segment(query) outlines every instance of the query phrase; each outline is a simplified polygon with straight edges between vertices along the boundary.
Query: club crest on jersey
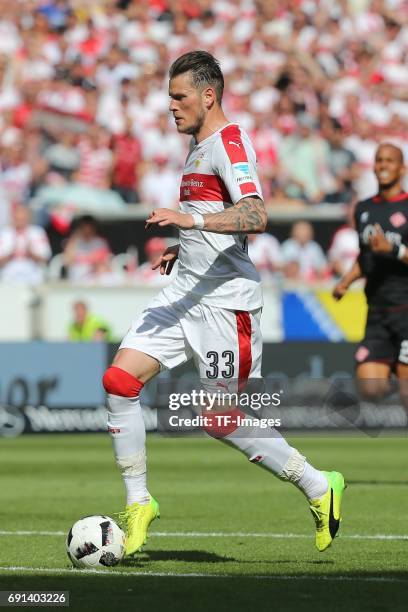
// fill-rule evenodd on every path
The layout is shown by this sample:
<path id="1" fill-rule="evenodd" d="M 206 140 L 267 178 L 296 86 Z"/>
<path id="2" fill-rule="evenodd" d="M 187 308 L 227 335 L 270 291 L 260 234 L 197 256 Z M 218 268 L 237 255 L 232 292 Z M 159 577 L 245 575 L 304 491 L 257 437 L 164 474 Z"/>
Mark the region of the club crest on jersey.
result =
<path id="1" fill-rule="evenodd" d="M 233 163 L 232 166 L 233 170 L 237 183 L 240 184 L 248 182 L 254 182 L 250 172 L 249 164 L 245 162 Z"/>
<path id="2" fill-rule="evenodd" d="M 398 228 L 405 224 L 407 220 L 405 216 L 402 212 L 396 212 L 390 216 L 390 223 L 396 228 Z"/>
<path id="3" fill-rule="evenodd" d="M 195 167 L 199 167 L 201 165 L 203 158 L 204 160 L 205 153 L 203 152 L 199 154 L 194 162 Z"/>

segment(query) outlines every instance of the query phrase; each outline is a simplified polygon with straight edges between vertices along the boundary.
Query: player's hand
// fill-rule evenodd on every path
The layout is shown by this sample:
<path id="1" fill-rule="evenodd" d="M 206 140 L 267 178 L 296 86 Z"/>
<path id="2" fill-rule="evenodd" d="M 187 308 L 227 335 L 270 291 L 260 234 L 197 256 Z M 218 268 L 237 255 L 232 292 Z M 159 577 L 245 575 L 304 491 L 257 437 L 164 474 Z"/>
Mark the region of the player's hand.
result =
<path id="1" fill-rule="evenodd" d="M 167 250 L 155 260 L 152 265 L 153 270 L 160 268 L 160 275 L 168 275 L 170 274 L 177 259 L 179 250 L 179 245 L 174 245 L 166 249 Z"/>
<path id="2" fill-rule="evenodd" d="M 194 226 L 194 220 L 192 215 L 187 213 L 180 213 L 180 212 L 165 208 L 159 208 L 152 211 L 146 221 L 145 229 L 151 227 L 154 223 L 162 227 L 170 225 L 173 225 L 180 229 L 192 229 Z"/>
<path id="3" fill-rule="evenodd" d="M 373 253 L 383 254 L 392 252 L 392 244 L 387 240 L 381 227 L 379 224 L 375 224 L 375 232 L 369 238 L 369 245 Z"/>
<path id="4" fill-rule="evenodd" d="M 344 281 L 340 280 L 336 285 L 333 290 L 332 295 L 334 299 L 338 301 L 342 299 L 346 293 L 348 289 L 348 285 Z"/>

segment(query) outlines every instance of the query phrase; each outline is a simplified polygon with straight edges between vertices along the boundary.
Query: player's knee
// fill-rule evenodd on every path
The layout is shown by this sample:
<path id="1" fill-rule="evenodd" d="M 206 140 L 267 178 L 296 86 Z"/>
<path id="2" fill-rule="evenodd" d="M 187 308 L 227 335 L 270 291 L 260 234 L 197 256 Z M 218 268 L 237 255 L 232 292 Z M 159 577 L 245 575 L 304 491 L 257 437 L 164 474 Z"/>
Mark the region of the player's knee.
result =
<path id="1" fill-rule="evenodd" d="M 102 381 L 105 390 L 107 394 L 131 398 L 139 396 L 144 385 L 145 384 L 124 370 L 115 366 L 110 366 L 105 372 Z"/>

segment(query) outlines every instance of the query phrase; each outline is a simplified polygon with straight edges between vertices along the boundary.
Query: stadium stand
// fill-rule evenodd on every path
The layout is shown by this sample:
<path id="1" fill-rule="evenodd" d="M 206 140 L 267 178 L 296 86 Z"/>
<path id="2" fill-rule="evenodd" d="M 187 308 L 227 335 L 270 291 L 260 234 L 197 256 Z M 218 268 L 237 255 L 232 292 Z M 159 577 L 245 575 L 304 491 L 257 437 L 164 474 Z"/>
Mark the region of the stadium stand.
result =
<path id="1" fill-rule="evenodd" d="M 401 0 L 356 1 L 270 0 L 201 0 L 192 4 L 182 0 L 140 0 L 136 1 L 40 0 L 11 3 L 0 0 L 0 228 L 9 225 L 13 208 L 21 203 L 34 209 L 34 221 L 48 232 L 54 256 L 62 252 L 73 216 L 90 211 L 97 219 L 142 220 L 147 209 L 157 205 L 176 206 L 179 179 L 188 143 L 178 135 L 168 115 L 167 73 L 170 63 L 183 52 L 202 47 L 219 57 L 226 79 L 225 112 L 249 131 L 256 149 L 263 188 L 271 219 L 287 225 L 273 234 L 282 242 L 289 237 L 291 223 L 299 219 L 336 221 L 317 232 L 316 239 L 326 251 L 332 235 L 345 218 L 344 205 L 372 194 L 376 184 L 371 169 L 374 150 L 380 140 L 391 140 L 408 151 L 407 121 L 408 56 L 407 4 Z M 141 223 L 134 225 L 134 240 L 142 260 L 145 240 Z M 131 243 L 113 245 L 114 254 L 125 253 Z"/>

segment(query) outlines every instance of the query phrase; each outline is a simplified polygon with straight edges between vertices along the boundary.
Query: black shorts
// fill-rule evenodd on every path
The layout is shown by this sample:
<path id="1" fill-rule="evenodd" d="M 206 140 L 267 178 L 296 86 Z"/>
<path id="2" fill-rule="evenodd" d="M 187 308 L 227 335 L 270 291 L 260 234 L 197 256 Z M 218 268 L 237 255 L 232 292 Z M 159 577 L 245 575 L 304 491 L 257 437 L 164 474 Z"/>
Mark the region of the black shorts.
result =
<path id="1" fill-rule="evenodd" d="M 408 365 L 408 306 L 392 309 L 385 309 L 369 307 L 368 312 L 365 334 L 364 338 L 357 348 L 355 355 L 356 365 L 367 362 L 378 362 L 390 364 L 392 366 L 398 362 Z"/>

